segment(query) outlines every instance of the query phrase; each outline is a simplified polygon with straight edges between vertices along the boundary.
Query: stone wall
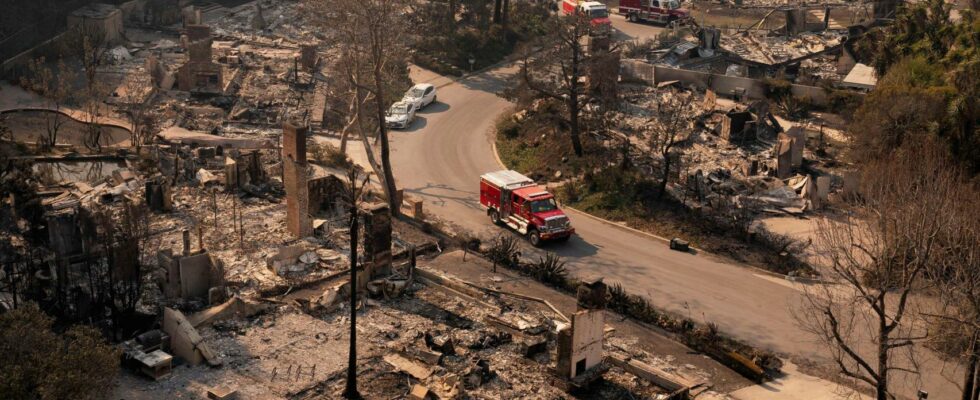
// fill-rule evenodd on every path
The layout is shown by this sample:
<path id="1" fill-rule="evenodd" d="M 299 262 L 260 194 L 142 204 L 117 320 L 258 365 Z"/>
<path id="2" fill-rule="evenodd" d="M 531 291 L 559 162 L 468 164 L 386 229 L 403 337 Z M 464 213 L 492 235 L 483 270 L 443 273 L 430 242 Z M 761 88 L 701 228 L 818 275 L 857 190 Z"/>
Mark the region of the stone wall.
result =
<path id="1" fill-rule="evenodd" d="M 306 157 L 306 127 L 298 127 L 286 122 L 283 128 L 282 151 L 284 174 L 284 184 L 286 191 L 287 221 L 287 230 L 293 235 L 300 238 L 312 235 L 312 223 L 309 210 L 308 167 Z"/>
<path id="2" fill-rule="evenodd" d="M 364 222 L 364 258 L 371 263 L 372 278 L 378 275 L 389 275 L 392 258 L 392 226 L 390 210 L 386 204 L 378 203 L 362 206 L 362 214 Z"/>
<path id="3" fill-rule="evenodd" d="M 621 74 L 632 78 L 641 80 L 651 85 L 669 81 L 678 81 L 686 85 L 694 85 L 702 89 L 709 88 L 721 95 L 730 96 L 734 93 L 753 99 L 764 99 L 766 95 L 766 88 L 763 80 L 714 74 L 697 71 L 672 68 L 648 63 L 640 60 L 624 60 L 621 64 Z M 795 97 L 809 99 L 813 104 L 824 105 L 828 103 L 828 93 L 824 88 L 794 84 L 791 87 L 791 92 Z"/>
<path id="4" fill-rule="evenodd" d="M 223 69 L 221 65 L 212 61 L 212 41 L 210 27 L 205 25 L 191 25 L 186 28 L 186 35 L 182 40 L 185 44 L 188 56 L 188 61 L 177 69 L 177 81 L 178 89 L 183 91 L 200 90 L 211 92 L 222 92 L 224 84 Z"/>

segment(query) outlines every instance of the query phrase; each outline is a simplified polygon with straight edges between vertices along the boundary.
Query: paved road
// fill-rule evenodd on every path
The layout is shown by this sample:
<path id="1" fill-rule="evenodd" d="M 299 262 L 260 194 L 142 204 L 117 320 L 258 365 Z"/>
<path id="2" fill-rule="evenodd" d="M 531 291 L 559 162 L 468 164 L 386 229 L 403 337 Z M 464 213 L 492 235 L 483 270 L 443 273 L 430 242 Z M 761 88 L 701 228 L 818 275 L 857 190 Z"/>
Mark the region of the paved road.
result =
<path id="1" fill-rule="evenodd" d="M 697 321 L 717 323 L 722 331 L 758 346 L 810 360 L 823 359 L 828 353 L 828 349 L 807 340 L 808 336 L 797 327 L 790 308 L 800 303 L 801 288 L 788 282 L 709 255 L 696 255 L 670 251 L 661 240 L 607 223 L 571 210 L 569 215 L 579 234 L 568 242 L 546 249 L 558 253 L 567 261 L 569 270 L 578 276 L 601 275 L 609 282 L 622 284 L 631 292 L 647 295 L 657 306 L 688 316 Z M 424 198 L 426 211 L 486 238 L 508 232 L 491 225 L 478 203 L 478 181 L 481 173 L 501 169 L 492 146 L 492 129 L 497 118 L 511 107 L 510 103 L 495 94 L 505 87 L 516 67 L 502 67 L 455 82 L 424 71 L 413 71 L 415 81 L 430 81 L 440 86 L 438 93 L 439 102 L 422 111 L 411 130 L 392 133 L 392 159 L 398 183 L 409 195 Z M 955 398 L 955 390 L 936 376 L 929 376 L 928 387 L 934 398 Z M 656 27 L 635 25 L 629 28 L 642 30 L 639 34 L 655 35 Z M 908 379 L 910 392 L 917 387 L 913 379 Z M 627 22 L 614 19 L 614 27 Z"/>

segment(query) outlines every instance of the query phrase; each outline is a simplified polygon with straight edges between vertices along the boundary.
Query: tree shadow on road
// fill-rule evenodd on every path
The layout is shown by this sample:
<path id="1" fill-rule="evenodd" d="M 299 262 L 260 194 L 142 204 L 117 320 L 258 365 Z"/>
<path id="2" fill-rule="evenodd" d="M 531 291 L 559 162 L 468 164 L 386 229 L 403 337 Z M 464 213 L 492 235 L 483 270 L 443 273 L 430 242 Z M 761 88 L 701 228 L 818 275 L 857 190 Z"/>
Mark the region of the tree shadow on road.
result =
<path id="1" fill-rule="evenodd" d="M 504 67 L 499 67 L 458 80 L 456 83 L 472 90 L 477 90 L 499 95 L 504 90 L 510 87 L 512 79 L 518 70 Z"/>
<path id="2" fill-rule="evenodd" d="M 501 230 L 521 240 L 522 253 L 528 257 L 528 261 L 535 261 L 539 257 L 543 257 L 548 253 L 554 253 L 562 258 L 563 261 L 570 262 L 579 262 L 575 259 L 596 255 L 598 251 L 597 247 L 589 243 L 576 234 L 564 242 L 550 241 L 546 241 L 542 243 L 541 247 L 535 248 L 529 244 L 524 236 L 515 231 L 504 226 L 500 226 Z"/>
<path id="3" fill-rule="evenodd" d="M 614 35 L 615 40 L 620 41 L 631 41 L 635 39 L 635 38 L 626 33 L 621 30 L 615 28 L 613 29 L 614 33 L 613 37 Z"/>
<path id="4" fill-rule="evenodd" d="M 451 202 L 460 204 L 475 210 L 481 209 L 478 199 L 479 193 L 475 191 L 467 191 L 455 189 L 445 184 L 429 184 L 420 188 L 404 188 L 406 193 L 413 194 L 423 198 L 432 205 L 437 206 L 444 206 Z M 437 194 L 436 191 L 449 192 L 444 194 Z"/>
<path id="5" fill-rule="evenodd" d="M 577 235 L 574 235 L 565 242 L 547 242 L 542 246 L 542 250 L 551 251 L 564 258 L 575 258 L 592 256 L 597 254 L 598 248 L 586 241 L 581 237 Z"/>

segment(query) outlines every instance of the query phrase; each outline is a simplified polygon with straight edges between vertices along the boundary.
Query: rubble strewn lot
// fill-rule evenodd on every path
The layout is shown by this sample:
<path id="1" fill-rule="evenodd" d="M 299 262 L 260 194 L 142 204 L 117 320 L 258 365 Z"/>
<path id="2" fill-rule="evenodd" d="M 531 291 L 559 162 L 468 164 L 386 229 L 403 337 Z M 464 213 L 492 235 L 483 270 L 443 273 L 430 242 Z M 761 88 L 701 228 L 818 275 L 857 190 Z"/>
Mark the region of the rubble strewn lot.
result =
<path id="1" fill-rule="evenodd" d="M 57 317 L 59 325 L 91 324 L 121 352 L 124 369 L 110 395 L 114 398 L 314 399 L 340 397 L 345 385 L 352 331 L 357 332 L 356 363 L 361 394 L 368 398 L 719 399 L 750 382 L 715 359 L 733 360 L 760 381 L 781 368 L 776 355 L 747 357 L 750 346 L 724 347 L 714 327 L 703 328 L 708 356 L 679 343 L 678 332 L 695 330 L 691 319 L 671 319 L 679 328 L 668 333 L 606 310 L 607 289 L 600 279 L 575 283 L 575 296 L 502 272 L 475 253 L 446 252 L 446 222 L 427 216 L 411 197 L 387 202 L 373 179 L 356 190 L 359 168 L 314 135 L 333 136 L 328 84 L 330 50 L 316 46 L 324 34 L 306 27 L 300 1 L 194 3 L 170 10 L 150 1 L 144 10 L 123 9 L 110 5 L 92 6 L 75 15 L 113 35 L 104 64 L 79 66 L 107 87 L 87 100 L 73 93 L 56 102 L 4 83 L 1 103 L 10 140 L 0 134 L 0 150 L 10 171 L 26 175 L 1 201 L 0 307 L 8 309 L 29 300 Z M 688 101 L 679 157 L 665 181 L 681 226 L 706 216 L 738 225 L 765 215 L 818 215 L 823 205 L 848 191 L 846 169 L 834 160 L 841 134 L 818 119 L 788 121 L 787 102 L 735 100 L 676 81 L 633 83 L 624 75 L 616 108 L 591 102 L 584 107 L 590 161 L 569 160 L 554 115 L 559 103 L 536 100 L 506 121 L 515 133 L 501 142 L 505 160 L 524 159 L 533 176 L 560 185 L 569 204 L 647 225 L 654 214 L 616 214 L 638 200 L 614 198 L 634 184 L 648 197 L 665 158 L 650 130 L 665 103 Z M 657 62 L 711 71 L 722 65 L 712 51 L 722 49 L 748 63 L 772 66 L 809 56 L 807 69 L 834 77 L 823 54 L 847 39 L 837 31 L 795 33 L 790 37 L 752 31 L 713 39 L 686 37 L 659 54 Z M 590 179 L 607 171 L 626 171 L 630 181 L 603 192 Z M 794 262 L 789 243 L 778 252 L 779 273 L 812 273 Z M 95 89 L 79 75 L 66 85 Z M 745 223 L 743 234 L 755 238 L 758 223 Z M 722 242 L 733 253 L 748 247 Z M 59 138 L 52 134 L 52 124 L 63 124 Z M 617 290 L 620 298 L 643 299 Z"/>
<path id="2" fill-rule="evenodd" d="M 418 383 L 441 398 L 513 398 L 661 398 L 667 391 L 615 367 L 606 373 L 605 381 L 595 383 L 587 389 L 570 394 L 555 384 L 556 343 L 552 332 L 563 323 L 561 317 L 541 305 L 512 297 L 482 296 L 474 299 L 444 287 L 415 283 L 403 297 L 362 301 L 358 314 L 358 354 L 362 394 L 369 398 L 385 398 L 407 394 Z M 217 386 L 237 388 L 240 398 L 311 398 L 336 397 L 343 389 L 349 328 L 349 305 L 343 301 L 327 311 L 321 308 L 312 311 L 294 303 L 269 301 L 252 305 L 254 314 L 243 318 L 212 319 L 197 329 L 222 366 L 213 368 L 204 365 L 186 368 L 175 365 L 171 377 L 154 383 L 130 374 L 124 374 L 112 397 L 127 398 L 167 398 L 196 397 Z M 674 365 L 675 357 L 688 355 L 654 355 L 644 350 L 636 337 L 623 336 L 606 324 L 606 352 L 642 362 L 702 384 L 701 393 L 710 377 L 692 364 Z"/>
<path id="3" fill-rule="evenodd" d="M 130 160 L 107 176 L 49 186 L 48 191 L 61 190 L 43 202 L 52 221 L 65 217 L 81 219 L 86 226 L 87 213 L 109 212 L 112 218 L 126 220 L 138 202 L 147 204 L 143 269 L 151 274 L 135 310 L 151 314 L 164 309 L 163 323 L 152 323 L 125 335 L 123 344 L 127 369 L 120 377 L 113 398 L 183 398 L 224 391 L 235 391 L 240 398 L 307 398 L 334 397 L 343 390 L 349 327 L 349 239 L 348 218 L 319 187 L 342 188 L 341 178 L 329 169 L 309 164 L 310 201 L 320 203 L 309 223 L 316 226 L 311 236 L 297 238 L 286 223 L 294 194 L 269 172 L 278 164 L 269 151 L 217 156 L 213 148 L 199 147 L 193 151 L 172 147 L 173 155 L 160 148 L 143 155 L 155 159 L 162 169 L 147 176 L 142 162 Z M 561 340 L 576 329 L 569 319 L 605 315 L 605 310 L 576 307 L 572 298 L 554 293 L 568 316 L 521 297 L 493 295 L 478 288 L 505 289 L 495 280 L 470 285 L 444 274 L 412 269 L 411 250 L 437 251 L 436 239 L 416 228 L 417 222 L 397 220 L 386 224 L 365 210 L 365 229 L 359 239 L 366 260 L 385 255 L 399 259 L 388 274 L 374 270 L 358 305 L 358 355 L 362 395 L 373 398 L 405 394 L 420 385 L 440 398 L 470 397 L 479 398 L 660 398 L 680 388 L 702 392 L 712 388 L 711 375 L 688 363 L 675 366 L 677 357 L 690 358 L 682 345 L 665 346 L 676 354 L 643 351 L 636 336 L 620 335 L 598 316 L 587 345 L 596 347 L 586 367 L 574 367 L 584 378 L 569 381 L 560 371 L 559 360 L 577 356 L 559 348 Z M 53 235 L 66 241 L 57 251 L 69 252 L 79 238 L 70 225 L 49 225 Z M 730 380 L 745 381 L 711 361 L 698 360 Z M 161 176 L 177 176 L 174 187 Z M 379 251 L 378 237 L 390 239 Z M 485 261 L 476 270 L 488 270 Z M 632 326 L 642 335 L 646 328 Z"/>

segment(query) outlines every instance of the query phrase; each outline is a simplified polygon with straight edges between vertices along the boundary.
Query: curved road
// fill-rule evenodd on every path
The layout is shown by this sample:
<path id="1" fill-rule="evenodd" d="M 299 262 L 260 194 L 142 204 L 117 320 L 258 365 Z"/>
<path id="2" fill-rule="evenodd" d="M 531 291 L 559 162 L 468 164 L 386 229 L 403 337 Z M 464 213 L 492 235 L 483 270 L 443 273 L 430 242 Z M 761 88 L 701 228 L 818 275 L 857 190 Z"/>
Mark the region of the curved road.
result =
<path id="1" fill-rule="evenodd" d="M 582 213 L 568 210 L 578 235 L 567 243 L 552 245 L 546 249 L 562 255 L 570 272 L 578 276 L 599 275 L 609 283 L 621 283 L 629 292 L 646 295 L 658 306 L 702 322 L 714 322 L 726 333 L 758 346 L 808 360 L 827 359 L 829 350 L 814 342 L 796 324 L 790 308 L 800 304 L 801 288 L 787 281 L 708 255 L 695 255 L 671 251 L 662 240 L 598 220 Z M 435 83 L 438 87 L 438 101 L 421 112 L 417 121 L 408 131 L 392 131 L 392 160 L 398 185 L 411 196 L 424 198 L 424 211 L 487 238 L 506 233 L 500 227 L 492 226 L 478 202 L 478 183 L 480 174 L 502 168 L 495 156 L 493 146 L 493 127 L 497 119 L 512 107 L 509 102 L 497 96 L 517 70 L 515 66 L 504 66 L 454 82 L 426 71 L 413 70 L 415 81 Z M 626 22 L 616 15 L 613 23 L 624 37 L 654 36 L 659 28 L 638 24 L 619 29 Z M 933 393 L 933 398 L 954 398 L 956 390 L 936 376 L 926 376 L 926 389 Z M 909 379 L 908 394 L 918 388 L 913 379 Z M 903 380 L 896 375 L 893 380 Z"/>
<path id="2" fill-rule="evenodd" d="M 819 347 L 799 341 L 800 333 L 789 313 L 789 305 L 798 302 L 799 292 L 787 282 L 713 257 L 670 251 L 662 240 L 598 220 L 580 212 L 567 210 L 578 234 L 566 243 L 549 245 L 544 249 L 561 255 L 574 275 L 602 275 L 608 283 L 622 283 L 630 292 L 647 295 L 658 305 L 700 321 L 714 321 L 726 332 L 775 351 L 791 354 L 812 355 L 819 353 Z M 495 158 L 493 146 L 493 126 L 498 117 L 510 109 L 512 104 L 496 95 L 516 68 L 508 67 L 487 72 L 441 87 L 438 92 L 439 102 L 422 111 L 413 127 L 407 131 L 392 131 L 392 160 L 398 184 L 409 196 L 423 198 L 425 212 L 477 234 L 485 239 L 509 232 L 490 223 L 478 200 L 479 175 L 503 168 Z"/>

